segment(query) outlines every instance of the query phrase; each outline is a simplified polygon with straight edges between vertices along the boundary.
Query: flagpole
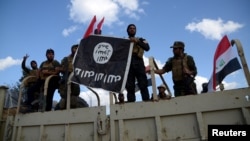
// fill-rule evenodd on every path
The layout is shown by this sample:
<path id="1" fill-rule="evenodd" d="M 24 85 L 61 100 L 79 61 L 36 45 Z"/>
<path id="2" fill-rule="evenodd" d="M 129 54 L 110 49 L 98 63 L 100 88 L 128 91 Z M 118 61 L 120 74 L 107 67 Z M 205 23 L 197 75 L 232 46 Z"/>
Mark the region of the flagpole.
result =
<path id="1" fill-rule="evenodd" d="M 233 39 L 235 40 L 231 40 L 231 45 L 233 46 L 235 43 L 237 48 L 238 54 L 239 56 L 241 61 L 245 76 L 248 83 L 248 87 L 250 87 L 250 75 L 248 66 L 244 55 L 244 51 L 242 46 L 239 40 L 237 39 Z"/>
<path id="2" fill-rule="evenodd" d="M 153 61 L 153 57 L 149 57 L 149 61 L 150 71 L 151 78 L 152 88 L 153 95 L 152 93 L 152 98 L 154 101 L 157 100 L 157 96 L 156 83 L 155 78 L 154 71 L 152 71 L 154 67 Z"/>
<path id="3" fill-rule="evenodd" d="M 172 94 L 169 88 L 162 75 L 159 75 L 164 85 L 165 85 L 168 92 L 171 97 L 172 95 Z M 155 61 L 154 60 L 153 56 L 152 59 L 153 63 L 151 64 L 155 64 L 154 65 L 157 70 L 159 69 Z"/>

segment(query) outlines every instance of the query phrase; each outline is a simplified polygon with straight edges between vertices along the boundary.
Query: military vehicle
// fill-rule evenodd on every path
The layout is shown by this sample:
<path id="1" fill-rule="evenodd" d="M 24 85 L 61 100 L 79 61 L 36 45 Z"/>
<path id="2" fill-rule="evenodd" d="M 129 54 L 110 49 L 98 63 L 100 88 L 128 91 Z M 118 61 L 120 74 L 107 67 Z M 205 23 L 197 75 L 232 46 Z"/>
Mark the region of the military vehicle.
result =
<path id="1" fill-rule="evenodd" d="M 6 86 L 0 86 L 0 109 L 1 119 L 0 140 L 5 141 L 179 141 L 183 140 L 188 141 L 202 141 L 208 140 L 208 125 L 250 125 L 250 76 L 247 63 L 244 57 L 244 52 L 241 44 L 239 40 L 232 40 L 232 42 L 237 48 L 248 85 L 248 87 L 206 93 L 202 94 L 174 97 L 169 100 L 155 100 L 156 90 L 154 72 L 151 70 L 152 85 L 154 100 L 150 102 L 118 103 L 116 94 L 110 93 L 110 97 L 109 114 L 107 114 L 107 106 L 100 106 L 100 99 L 97 93 L 98 106 L 82 108 L 70 109 L 69 99 L 67 103 L 67 109 L 54 111 L 45 112 L 43 109 L 37 112 L 23 114 L 19 112 L 20 108 L 20 97 L 18 106 L 15 113 L 11 114 L 10 109 L 3 109 L 5 95 L 7 90 Z M 151 66 L 155 66 L 152 56 L 149 61 Z M 4 116 L 4 110 L 10 111 Z M 70 87 L 68 87 L 68 94 L 70 91 Z"/>

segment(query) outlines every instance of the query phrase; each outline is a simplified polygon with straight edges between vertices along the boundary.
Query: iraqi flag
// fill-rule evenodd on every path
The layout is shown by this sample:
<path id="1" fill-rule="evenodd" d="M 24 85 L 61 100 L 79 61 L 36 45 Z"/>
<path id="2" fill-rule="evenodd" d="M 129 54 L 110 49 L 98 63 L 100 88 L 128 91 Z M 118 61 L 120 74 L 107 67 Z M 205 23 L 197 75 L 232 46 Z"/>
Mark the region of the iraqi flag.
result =
<path id="1" fill-rule="evenodd" d="M 133 45 L 128 39 L 102 36 L 95 35 L 91 35 L 81 40 L 78 50 L 73 62 L 74 70 L 74 76 L 72 77 L 72 81 L 79 84 L 82 84 L 88 87 L 97 88 L 101 88 L 105 90 L 119 93 L 123 91 L 125 87 L 127 79 L 127 75 L 129 70 Z"/>
<path id="2" fill-rule="evenodd" d="M 214 57 L 213 66 L 213 70 L 212 75 L 209 81 L 208 86 L 208 91 L 211 92 L 215 91 L 216 90 L 216 86 L 220 84 L 227 75 L 237 70 L 241 69 L 241 67 L 236 55 L 232 49 L 233 49 L 231 46 L 227 36 L 225 35 L 220 42 L 217 47 Z"/>

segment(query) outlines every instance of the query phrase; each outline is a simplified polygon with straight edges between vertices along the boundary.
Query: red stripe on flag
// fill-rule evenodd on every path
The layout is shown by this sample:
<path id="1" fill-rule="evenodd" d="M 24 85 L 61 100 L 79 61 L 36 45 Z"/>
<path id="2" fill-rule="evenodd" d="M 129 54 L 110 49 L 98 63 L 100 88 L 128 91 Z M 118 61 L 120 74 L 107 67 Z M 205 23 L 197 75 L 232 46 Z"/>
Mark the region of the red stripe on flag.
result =
<path id="1" fill-rule="evenodd" d="M 86 31 L 83 37 L 84 38 L 88 37 L 93 31 L 95 22 L 96 22 L 96 16 L 94 16 Z"/>
<path id="2" fill-rule="evenodd" d="M 231 45 L 230 46 L 230 42 L 227 36 L 225 35 L 220 42 L 217 47 L 214 57 L 214 64 L 215 62 L 219 56 L 221 56 L 224 52 L 228 50 Z"/>
<path id="3" fill-rule="evenodd" d="M 237 70 L 241 69 L 241 66 L 237 58 L 237 56 L 233 51 L 228 38 L 226 37 L 228 36 L 224 36 L 219 43 L 215 52 L 213 64 L 213 69 L 211 78 L 209 81 L 208 86 L 208 90 L 209 92 L 214 91 L 216 90 L 216 86 L 221 83 L 224 78 L 229 74 Z"/>
<path id="4" fill-rule="evenodd" d="M 97 28 L 98 33 L 100 33 L 102 25 L 104 21 L 104 16 L 101 21 L 98 23 Z"/>
<path id="5" fill-rule="evenodd" d="M 213 73 L 212 78 L 213 76 L 213 81 L 212 86 L 215 91 L 217 85 L 216 82 L 217 82 L 216 79 L 216 62 L 219 57 L 226 51 L 228 50 L 231 45 L 230 46 L 230 42 L 227 36 L 225 35 L 221 40 L 217 47 L 214 57 L 213 66 Z"/>

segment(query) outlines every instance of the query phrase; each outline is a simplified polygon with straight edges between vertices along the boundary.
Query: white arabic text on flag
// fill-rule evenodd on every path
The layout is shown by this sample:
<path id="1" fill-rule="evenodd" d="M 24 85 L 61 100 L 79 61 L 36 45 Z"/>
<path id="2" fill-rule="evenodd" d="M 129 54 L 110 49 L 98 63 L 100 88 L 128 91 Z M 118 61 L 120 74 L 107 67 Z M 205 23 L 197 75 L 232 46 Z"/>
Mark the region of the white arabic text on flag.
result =
<path id="1" fill-rule="evenodd" d="M 88 87 L 97 88 L 101 88 L 108 91 L 117 92 L 122 92 L 125 88 L 126 82 L 131 60 L 131 56 L 133 44 L 128 39 L 102 36 L 91 35 L 86 38 L 82 39 L 73 63 L 74 69 L 74 75 L 71 80 L 76 83 L 82 84 Z"/>

